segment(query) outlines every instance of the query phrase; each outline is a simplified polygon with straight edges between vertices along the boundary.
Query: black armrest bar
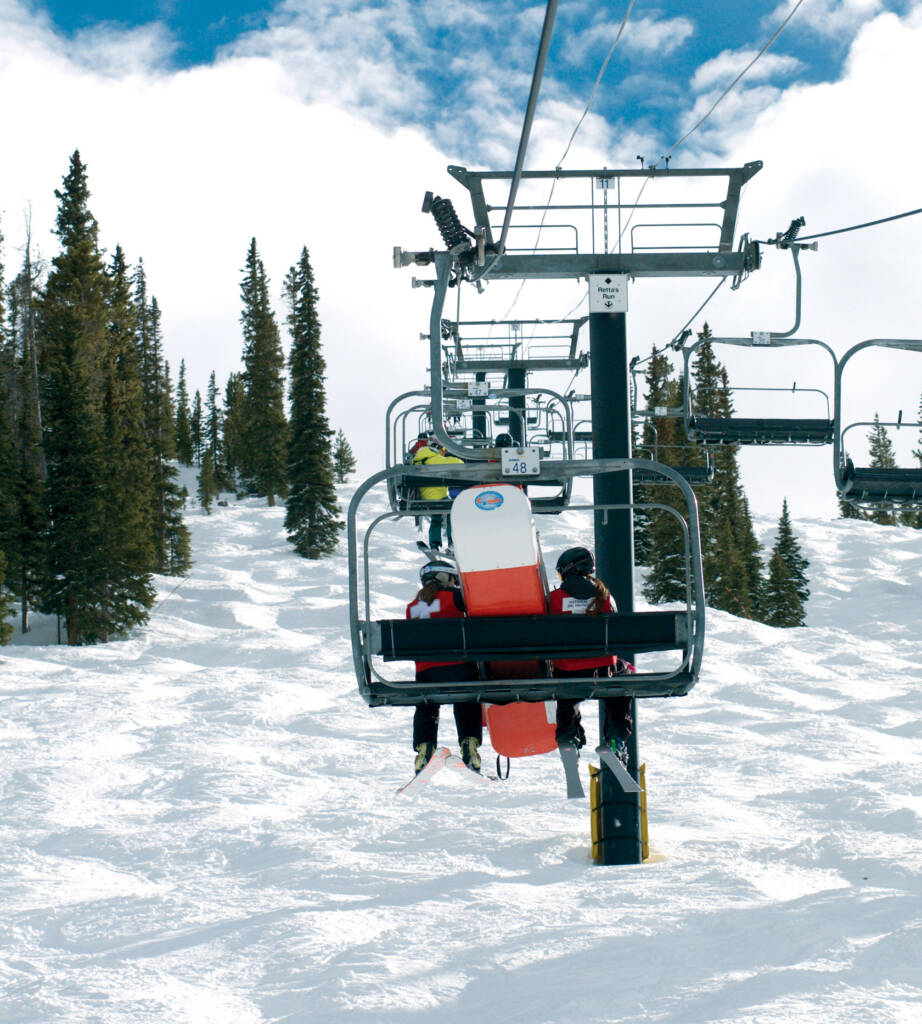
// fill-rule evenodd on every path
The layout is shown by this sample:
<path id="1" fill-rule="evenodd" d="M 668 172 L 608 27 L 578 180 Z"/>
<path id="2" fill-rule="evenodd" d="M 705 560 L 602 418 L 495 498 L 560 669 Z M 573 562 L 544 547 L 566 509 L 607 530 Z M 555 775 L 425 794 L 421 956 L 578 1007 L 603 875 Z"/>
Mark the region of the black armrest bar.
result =
<path id="1" fill-rule="evenodd" d="M 417 620 L 382 620 L 374 623 L 370 641 L 371 653 L 381 655 L 385 661 L 415 660 L 428 661 L 475 661 L 574 658 L 684 649 L 689 643 L 686 613 L 664 611 L 592 616 L 561 615 Z"/>

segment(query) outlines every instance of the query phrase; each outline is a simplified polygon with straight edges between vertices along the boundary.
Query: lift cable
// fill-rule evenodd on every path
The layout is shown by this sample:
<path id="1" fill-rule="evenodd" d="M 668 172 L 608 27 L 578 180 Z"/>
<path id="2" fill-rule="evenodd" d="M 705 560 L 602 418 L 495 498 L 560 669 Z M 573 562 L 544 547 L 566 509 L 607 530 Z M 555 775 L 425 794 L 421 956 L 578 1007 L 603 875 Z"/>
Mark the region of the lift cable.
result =
<path id="1" fill-rule="evenodd" d="M 772 45 L 793 17 L 805 0 L 797 0 L 797 2 L 770 38 L 746 66 L 726 88 L 703 116 L 676 142 L 669 149 L 660 159 L 668 161 L 679 147 L 707 120 L 717 107 Z"/>
<path id="2" fill-rule="evenodd" d="M 658 348 L 654 348 L 650 354 L 644 357 L 635 356 L 631 361 L 631 367 L 633 368 L 668 350 L 679 351 L 690 334 L 689 326 L 708 304 L 718 291 L 726 282 L 727 278 L 722 277 L 718 283 L 712 290 L 705 300 L 679 330 L 670 342 Z"/>
<path id="3" fill-rule="evenodd" d="M 686 142 L 689 137 L 701 127 L 719 105 L 771 46 L 793 17 L 803 2 L 803 0 L 798 1 L 782 22 L 771 37 L 747 65 L 733 80 L 721 94 L 704 115 L 661 156 L 660 160 L 666 162 L 667 167 L 676 149 Z M 645 188 L 651 179 L 647 179 L 639 192 L 633 208 L 629 217 L 618 237 L 619 242 L 630 224 Z M 658 163 L 653 163 L 650 168 L 655 168 Z"/>
<path id="4" fill-rule="evenodd" d="M 848 227 L 810 235 L 808 236 L 800 236 L 797 241 L 806 241 L 854 231 L 904 218 L 922 213 L 922 207 L 895 215 L 855 225 Z M 774 244 L 774 241 L 758 242 L 758 244 Z"/>
<path id="5" fill-rule="evenodd" d="M 623 34 L 633 7 L 636 0 L 630 0 L 629 4 L 618 30 L 617 34 L 602 64 L 592 88 L 588 102 L 573 130 L 562 155 L 557 164 L 557 171 L 561 168 L 564 161 L 582 124 L 590 111 L 603 76 L 613 54 Z M 536 251 L 558 180 L 554 178 L 540 221 L 533 251 Z M 504 315 L 504 319 L 507 319 L 517 303 L 525 283 L 523 279 L 511 304 Z M 507 207 L 507 219 L 511 214 L 511 207 Z"/>
<path id="6" fill-rule="evenodd" d="M 622 36 L 635 1 L 631 0 L 629 4 L 618 30 L 616 37 L 609 50 L 598 73 L 590 94 L 589 100 L 572 133 L 563 154 L 558 162 L 558 168 L 562 165 L 583 122 L 589 113 L 594 101 L 596 93 L 612 56 Z"/>

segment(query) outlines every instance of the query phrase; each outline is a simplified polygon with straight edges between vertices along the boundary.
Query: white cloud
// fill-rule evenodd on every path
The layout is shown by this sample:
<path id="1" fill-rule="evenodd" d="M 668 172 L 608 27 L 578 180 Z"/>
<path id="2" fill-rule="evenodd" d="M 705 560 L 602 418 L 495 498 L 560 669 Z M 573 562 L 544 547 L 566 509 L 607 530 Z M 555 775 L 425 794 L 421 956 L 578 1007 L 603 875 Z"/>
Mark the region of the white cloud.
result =
<path id="1" fill-rule="evenodd" d="M 669 55 L 684 44 L 695 32 L 694 22 L 685 17 L 679 17 L 660 20 L 646 16 L 629 22 L 622 41 L 627 49 L 647 54 L 656 53 L 662 56 Z"/>
<path id="2" fill-rule="evenodd" d="M 164 65 L 176 50 L 176 40 L 162 23 L 155 23 L 130 29 L 126 29 L 107 23 L 102 23 L 77 32 L 68 47 L 71 58 L 93 72 L 114 77 L 128 75 L 140 70 L 152 69 Z"/>
<path id="3" fill-rule="evenodd" d="M 626 51 L 644 55 L 655 53 L 665 56 L 680 48 L 695 32 L 694 22 L 685 17 L 662 19 L 645 16 L 635 19 L 629 19 L 618 45 Z M 603 59 L 617 37 L 622 21 L 597 19 L 588 26 L 566 33 L 564 45 L 567 58 L 573 64 L 588 60 Z"/>
<path id="4" fill-rule="evenodd" d="M 222 382 L 239 364 L 239 279 L 249 237 L 256 236 L 278 299 L 283 277 L 305 243 L 311 252 L 320 292 L 332 424 L 346 429 L 368 473 L 381 465 L 384 409 L 394 395 L 424 383 L 429 352 L 417 336 L 428 328 L 430 291 L 409 288 L 410 272 L 390 269 L 391 247 L 425 248 L 438 242 L 434 224 L 418 211 L 426 188 L 454 198 L 463 222 L 471 218 L 465 193 L 444 171 L 448 162 L 464 162 L 446 141 L 440 149 L 415 131 L 394 126 L 417 104 L 432 102 L 424 75 L 401 65 L 369 22 L 356 21 L 353 48 L 337 54 L 305 36 L 302 25 L 278 26 L 225 52 L 216 64 L 179 72 L 161 67 L 167 44 L 155 34 L 125 34 L 127 60 L 119 70 L 110 56 L 117 35 L 81 37 L 78 56 L 47 24 L 7 1 L 0 14 L 0 91 L 6 98 L 3 130 L 8 144 L 0 186 L 7 270 L 15 268 L 24 203 L 34 203 L 33 235 L 47 257 L 53 254 L 54 197 L 73 149 L 79 147 L 88 166 L 93 208 L 110 251 L 120 241 L 132 261 L 143 255 L 152 289 L 163 307 L 167 354 L 174 368 L 185 357 L 193 386 L 204 390 L 212 368 Z M 673 161 L 674 166 L 728 165 L 763 158 L 766 167 L 746 189 L 739 226 L 764 239 L 803 213 L 812 232 L 918 207 L 913 177 L 888 168 L 917 164 L 922 144 L 905 126 L 904 108 L 892 100 L 922 93 L 922 14 L 908 17 L 879 16 L 856 36 L 842 81 L 813 86 L 756 85 L 730 97 Z M 822 242 L 820 252 L 804 254 L 804 321 L 800 334 L 843 347 L 868 336 L 922 336 L 916 301 L 916 219 Z M 522 120 L 516 96 L 531 69 L 524 60 L 496 78 L 494 65 L 479 67 L 459 46 L 457 75 L 475 104 L 466 125 L 438 124 L 442 140 L 461 130 L 477 133 L 493 165 L 506 167 Z M 745 456 L 753 506 L 776 515 L 786 493 L 795 515 L 819 508 L 832 511 L 830 450 L 785 451 Z M 789 257 L 768 250 L 763 268 L 738 293 L 724 287 L 706 313 L 719 334 L 745 334 L 754 329 L 788 329 L 793 316 L 793 285 Z M 641 281 L 632 286 L 629 337 L 636 353 L 668 340 L 707 294 L 712 282 Z M 568 166 L 635 166 L 644 139 L 591 113 L 575 143 Z M 528 166 L 554 166 L 581 110 L 550 83 L 536 121 Z M 582 295 L 579 283 L 527 285 L 515 310 L 521 316 L 560 316 Z M 917 409 L 922 375 L 908 371 L 886 382 L 868 372 L 882 416 Z M 778 373 L 758 371 L 755 380 L 808 386 L 813 364 L 789 359 Z M 503 315 L 517 286 L 492 284 L 482 299 L 484 317 Z M 742 385 L 754 378 L 731 352 L 730 373 Z M 712 85 L 698 99 L 698 113 L 714 94 Z M 545 199 L 546 192 L 533 188 L 528 201 Z M 345 21 L 334 38 L 349 37 Z M 400 31 L 416 31 L 408 18 Z"/>
<path id="5" fill-rule="evenodd" d="M 719 86 L 722 91 L 753 59 L 759 51 L 753 50 L 724 51 L 698 67 L 691 81 L 691 89 L 696 92 Z M 749 83 L 792 74 L 802 68 L 801 62 L 792 56 L 764 53 L 746 74 L 741 83 Z"/>
<path id="6" fill-rule="evenodd" d="M 882 0 L 805 0 L 785 31 L 797 30 L 806 27 L 821 35 L 844 37 L 853 35 L 859 27 L 883 10 Z M 763 27 L 774 29 L 781 23 L 791 10 L 794 0 L 787 0 L 762 20 Z"/>

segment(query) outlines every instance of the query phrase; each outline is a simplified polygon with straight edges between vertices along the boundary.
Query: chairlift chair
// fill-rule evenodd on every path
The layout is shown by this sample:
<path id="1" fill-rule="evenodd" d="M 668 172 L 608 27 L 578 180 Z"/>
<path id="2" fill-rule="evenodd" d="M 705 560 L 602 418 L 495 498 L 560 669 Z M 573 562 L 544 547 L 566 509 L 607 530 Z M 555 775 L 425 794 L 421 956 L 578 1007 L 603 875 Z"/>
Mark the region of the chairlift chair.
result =
<path id="1" fill-rule="evenodd" d="M 703 416 L 695 412 L 690 377 L 690 362 L 695 351 L 706 341 L 712 344 L 726 344 L 763 349 L 775 349 L 796 346 L 818 346 L 828 353 L 832 361 L 834 375 L 836 367 L 836 357 L 830 346 L 819 340 L 782 337 L 756 332 L 750 337 L 717 337 L 703 338 L 683 349 L 684 365 L 683 413 L 686 432 L 690 440 L 702 445 L 725 444 L 754 445 L 821 445 L 833 443 L 835 425 L 831 415 L 829 393 L 819 388 L 798 388 L 795 382 L 793 388 L 769 387 L 730 387 L 733 392 L 749 391 L 821 395 L 825 399 L 827 416 L 819 418 L 787 417 L 779 418 L 757 417 L 715 417 Z"/>
<path id="2" fill-rule="evenodd" d="M 850 430 L 873 427 L 874 423 L 866 421 L 843 423 L 843 376 L 846 365 L 857 352 L 868 348 L 877 347 L 922 353 L 922 339 L 868 339 L 851 347 L 838 362 L 835 380 L 835 416 L 834 467 L 836 487 L 843 499 L 859 507 L 873 510 L 882 506 L 896 506 L 905 507 L 922 505 L 922 464 L 911 467 L 884 467 L 856 466 L 848 454 L 845 439 Z M 906 422 L 901 415 L 896 421 L 880 421 L 878 426 L 917 429 L 922 428 L 922 422 Z"/>
<path id="3" fill-rule="evenodd" d="M 595 616 L 502 616 L 478 619 L 372 620 L 370 542 L 378 525 L 413 513 L 387 510 L 372 521 L 359 541 L 357 524 L 362 503 L 375 486 L 405 475 L 405 467 L 392 467 L 370 477 L 355 492 L 346 517 L 349 558 L 350 626 L 354 662 L 360 693 L 369 705 L 412 705 L 425 701 L 444 703 L 475 701 L 498 703 L 518 700 L 597 699 L 616 696 L 659 697 L 684 695 L 695 685 L 700 667 L 704 641 L 705 605 L 696 498 L 688 483 L 670 467 L 631 458 L 542 463 L 538 483 L 640 468 L 655 469 L 681 490 L 688 510 L 684 518 L 673 507 L 651 502 L 642 507 L 661 509 L 676 518 L 684 549 L 686 603 L 682 610 L 641 612 Z M 481 679 L 469 682 L 422 683 L 410 678 L 386 678 L 379 669 L 376 658 L 385 663 L 438 659 L 479 662 L 513 661 L 673 651 L 678 664 L 663 670 L 644 670 L 618 677 Z M 454 467 L 469 485 L 503 483 L 502 466 L 494 462 Z M 632 505 L 605 506 L 571 505 L 574 510 L 593 512 L 639 507 Z"/>

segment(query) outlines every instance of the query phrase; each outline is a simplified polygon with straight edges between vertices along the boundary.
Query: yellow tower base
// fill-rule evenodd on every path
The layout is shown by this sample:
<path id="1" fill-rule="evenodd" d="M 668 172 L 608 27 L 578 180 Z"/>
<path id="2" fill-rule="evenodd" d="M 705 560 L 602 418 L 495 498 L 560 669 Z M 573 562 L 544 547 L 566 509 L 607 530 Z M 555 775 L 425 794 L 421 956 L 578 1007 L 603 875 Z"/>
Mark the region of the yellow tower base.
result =
<path id="1" fill-rule="evenodd" d="M 601 863 L 601 791 L 600 770 L 589 764 L 590 784 L 591 848 L 593 862 Z M 640 787 L 641 833 L 642 858 L 646 862 L 650 857 L 645 770 L 646 765 L 640 765 L 638 782 Z"/>

